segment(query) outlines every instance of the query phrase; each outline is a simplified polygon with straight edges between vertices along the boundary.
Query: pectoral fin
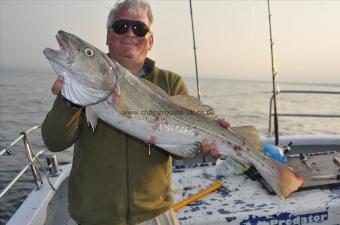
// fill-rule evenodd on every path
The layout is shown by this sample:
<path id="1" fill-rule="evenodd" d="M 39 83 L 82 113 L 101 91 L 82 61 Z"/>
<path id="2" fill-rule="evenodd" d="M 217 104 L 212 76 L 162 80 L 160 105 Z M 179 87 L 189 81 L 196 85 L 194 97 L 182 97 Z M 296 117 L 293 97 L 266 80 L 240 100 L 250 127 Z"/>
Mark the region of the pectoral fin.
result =
<path id="1" fill-rule="evenodd" d="M 96 114 L 92 109 L 91 107 L 86 107 L 86 110 L 85 108 L 87 122 L 91 125 L 93 132 L 94 132 L 96 127 L 97 127 L 98 118 Z"/>
<path id="2" fill-rule="evenodd" d="M 131 115 L 127 112 L 129 112 L 129 108 L 125 102 L 122 96 L 121 97 L 121 92 L 119 87 L 118 85 L 116 89 L 111 96 L 111 100 L 110 98 L 109 101 L 113 108 L 121 114 L 125 116 L 130 117 Z"/>

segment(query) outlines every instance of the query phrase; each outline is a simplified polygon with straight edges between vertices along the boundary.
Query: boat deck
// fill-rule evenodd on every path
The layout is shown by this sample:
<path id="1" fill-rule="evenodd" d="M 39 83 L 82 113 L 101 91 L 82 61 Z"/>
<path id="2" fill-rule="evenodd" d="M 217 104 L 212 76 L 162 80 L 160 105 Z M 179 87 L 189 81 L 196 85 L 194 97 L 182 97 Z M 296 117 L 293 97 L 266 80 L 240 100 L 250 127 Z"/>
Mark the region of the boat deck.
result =
<path id="1" fill-rule="evenodd" d="M 203 198 L 184 207 L 177 212 L 180 224 L 193 224 L 197 225 L 210 224 L 296 224 L 316 224 L 339 225 L 340 217 L 340 187 L 325 188 L 321 189 L 317 188 L 294 193 L 291 197 L 283 201 L 275 195 L 269 194 L 267 190 L 261 186 L 260 182 L 252 180 L 244 175 L 239 175 L 221 176 L 219 171 L 219 166 L 212 163 L 200 163 L 179 166 L 175 167 L 173 175 L 173 193 L 175 202 L 180 201 L 195 193 L 207 187 L 216 180 L 221 180 L 224 186 L 215 192 L 208 195 Z M 7 225 L 21 224 L 72 225 L 76 224 L 69 216 L 67 209 L 67 177 L 70 169 L 70 165 L 62 166 L 63 174 L 59 177 L 51 179 L 58 191 L 56 195 L 47 184 L 45 190 L 33 191 L 28 198 L 8 223 Z"/>
<path id="2" fill-rule="evenodd" d="M 340 187 L 306 190 L 295 193 L 283 202 L 278 196 L 269 194 L 266 189 L 262 187 L 258 181 L 254 181 L 244 175 L 236 176 L 221 176 L 217 171 L 219 167 L 208 163 L 202 164 L 195 164 L 179 167 L 173 175 L 173 179 L 174 195 L 175 201 L 179 201 L 205 188 L 218 179 L 223 182 L 223 187 L 219 190 L 183 208 L 177 212 L 178 217 L 181 224 L 193 224 L 197 225 L 210 224 L 239 224 L 243 225 L 254 224 L 322 224 L 333 225 L 340 224 Z"/>
<path id="3" fill-rule="evenodd" d="M 280 200 L 276 195 L 271 195 L 258 181 L 254 181 L 244 175 L 228 175 L 219 171 L 219 167 L 212 163 L 190 163 L 183 161 L 176 161 L 177 165 L 174 167 L 173 180 L 173 194 L 175 203 L 207 187 L 216 180 L 221 180 L 224 187 L 181 209 L 177 213 L 180 224 L 193 224 L 197 225 L 210 224 L 304 224 L 315 224 L 340 225 L 340 187 L 322 188 L 315 188 L 294 193 L 291 197 L 284 201 Z M 48 225 L 72 225 L 77 224 L 70 217 L 67 208 L 67 197 L 68 193 L 67 186 L 71 164 L 60 166 L 61 172 L 57 177 L 50 177 L 51 182 L 58 191 L 55 193 L 48 184 L 46 177 L 43 177 L 43 186 L 38 190 L 33 190 L 10 220 L 6 225 L 16 225 L 20 224 L 33 225 L 43 224 Z M 323 137 L 315 141 L 322 147 L 314 150 L 319 151 L 340 151 L 340 135 Z M 316 144 L 309 140 L 295 138 L 294 139 L 296 144 L 293 151 L 308 151 Z M 200 161 L 202 157 L 196 157 L 193 161 Z M 265 144 L 271 140 L 264 140 Z M 292 139 L 288 137 L 287 143 Z"/>

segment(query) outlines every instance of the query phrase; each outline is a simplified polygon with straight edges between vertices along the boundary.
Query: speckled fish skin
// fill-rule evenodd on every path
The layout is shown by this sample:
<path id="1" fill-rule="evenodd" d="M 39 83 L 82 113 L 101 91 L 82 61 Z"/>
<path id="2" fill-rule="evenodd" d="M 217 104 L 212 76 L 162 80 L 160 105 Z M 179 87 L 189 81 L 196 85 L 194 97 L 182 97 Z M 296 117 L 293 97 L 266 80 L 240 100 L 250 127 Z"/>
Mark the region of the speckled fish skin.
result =
<path id="1" fill-rule="evenodd" d="M 74 35 L 59 30 L 57 37 L 62 50 L 56 51 L 51 49 L 43 50 L 57 74 L 64 76 L 65 83 L 62 89 L 62 96 L 79 105 L 86 106 L 86 116 L 94 131 L 97 123 L 98 118 L 123 131 L 148 143 L 158 146 L 174 155 L 186 158 L 191 157 L 200 152 L 200 143 L 205 139 L 216 144 L 220 153 L 235 159 L 246 164 L 254 165 L 263 177 L 281 198 L 285 198 L 302 185 L 300 177 L 284 165 L 279 165 L 256 150 L 250 142 L 242 137 L 239 132 L 231 128 L 225 129 L 216 122 L 216 117 L 209 114 L 210 108 L 199 105 L 193 97 L 185 96 L 180 96 L 182 103 L 178 103 L 178 97 L 170 97 L 158 87 L 132 74 L 117 63 L 108 58 L 104 53 Z M 293 187 L 286 191 L 286 184 L 281 183 L 283 179 L 293 180 Z M 289 172 L 289 177 L 284 175 Z M 87 55 L 93 51 L 93 55 Z"/>

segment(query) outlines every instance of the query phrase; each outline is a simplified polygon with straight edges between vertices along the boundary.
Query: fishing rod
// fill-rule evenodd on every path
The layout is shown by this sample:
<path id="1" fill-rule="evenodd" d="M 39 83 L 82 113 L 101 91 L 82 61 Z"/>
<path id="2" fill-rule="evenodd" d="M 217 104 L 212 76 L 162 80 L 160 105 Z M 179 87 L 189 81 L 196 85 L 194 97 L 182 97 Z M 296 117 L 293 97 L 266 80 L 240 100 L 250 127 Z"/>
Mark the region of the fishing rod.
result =
<path id="1" fill-rule="evenodd" d="M 200 100 L 200 89 L 198 73 L 197 59 L 196 48 L 197 50 L 195 39 L 194 25 L 193 18 L 192 4 L 191 0 L 189 0 L 190 7 L 191 23 L 192 28 L 193 44 L 194 56 L 195 68 L 196 78 L 197 94 L 198 99 Z"/>
<path id="2" fill-rule="evenodd" d="M 195 38 L 194 26 L 193 15 L 192 4 L 191 0 L 189 0 L 190 9 L 191 21 L 192 30 L 193 44 L 194 55 L 195 69 L 196 79 L 197 97 L 200 102 L 200 90 L 199 79 L 198 72 L 197 59 L 196 48 L 197 50 Z M 206 161 L 206 160 L 205 156 L 202 156 L 202 160 L 204 164 Z"/>
<path id="3" fill-rule="evenodd" d="M 272 76 L 273 94 L 274 113 L 274 125 L 275 131 L 274 129 L 275 135 L 275 145 L 278 145 L 279 143 L 279 130 L 278 123 L 277 104 L 277 89 L 276 80 L 277 72 L 275 71 L 274 64 L 274 58 L 273 47 L 274 43 L 272 37 L 271 18 L 270 4 L 270 0 L 267 0 L 268 9 L 269 27 L 270 40 L 271 58 L 271 62 Z"/>

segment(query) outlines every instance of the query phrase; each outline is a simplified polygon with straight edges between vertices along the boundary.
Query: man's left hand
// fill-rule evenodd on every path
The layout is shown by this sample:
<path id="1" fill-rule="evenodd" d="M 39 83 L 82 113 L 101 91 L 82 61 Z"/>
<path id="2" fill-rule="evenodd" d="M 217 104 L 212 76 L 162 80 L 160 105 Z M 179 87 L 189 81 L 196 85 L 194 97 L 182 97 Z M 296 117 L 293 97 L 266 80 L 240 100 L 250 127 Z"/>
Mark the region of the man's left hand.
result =
<path id="1" fill-rule="evenodd" d="M 213 143 L 208 143 L 210 142 L 206 139 L 205 138 L 202 142 L 202 147 L 203 149 L 202 154 L 205 155 L 210 154 L 212 158 L 217 159 L 219 159 L 218 158 L 222 160 L 226 159 L 226 156 L 224 155 L 219 154 L 219 152 L 215 144 Z M 224 119 L 218 119 L 217 121 L 221 126 L 226 128 L 230 127 L 230 123 Z"/>

